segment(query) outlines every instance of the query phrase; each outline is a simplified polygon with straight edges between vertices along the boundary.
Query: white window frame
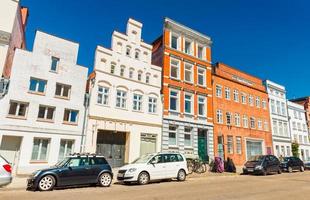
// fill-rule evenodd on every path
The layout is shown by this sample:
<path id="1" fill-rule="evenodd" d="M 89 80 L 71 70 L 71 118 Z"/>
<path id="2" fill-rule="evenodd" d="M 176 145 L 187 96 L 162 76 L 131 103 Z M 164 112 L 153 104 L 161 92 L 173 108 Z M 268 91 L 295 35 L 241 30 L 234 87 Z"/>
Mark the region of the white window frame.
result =
<path id="1" fill-rule="evenodd" d="M 65 107 L 64 112 L 63 122 L 69 124 L 78 124 L 79 117 L 79 113 L 80 114 L 78 110 L 66 108 Z M 77 112 L 76 119 L 76 120 L 77 121 L 73 122 L 69 119 L 71 119 L 72 110 L 73 111 Z M 64 116 L 65 118 L 65 112 L 68 111 L 69 111 L 68 121 L 65 121 Z"/>
<path id="2" fill-rule="evenodd" d="M 174 147 L 178 145 L 178 126 L 174 125 L 169 125 L 168 136 L 168 144 L 169 146 L 173 146 Z M 170 133 L 174 133 L 175 135 L 175 144 L 170 144 Z M 173 127 L 175 127 L 175 130 L 170 130 L 170 126 Z"/>
<path id="3" fill-rule="evenodd" d="M 248 128 L 249 126 L 248 120 L 248 116 L 247 115 L 243 115 L 243 126 L 244 128 Z"/>
<path id="4" fill-rule="evenodd" d="M 180 50 L 180 35 L 179 35 L 175 33 L 172 33 L 171 31 L 170 36 L 170 48 L 177 50 Z M 176 49 L 172 47 L 172 37 L 176 37 L 177 39 L 177 48 Z"/>
<path id="5" fill-rule="evenodd" d="M 115 107 L 119 109 L 126 109 L 127 107 L 127 91 L 119 89 L 116 90 L 116 103 L 115 101 Z M 117 103 L 119 97 L 119 105 L 118 107 Z M 118 95 L 117 93 L 120 92 L 121 94 L 122 95 Z"/>
<path id="6" fill-rule="evenodd" d="M 194 69 L 193 71 L 194 67 L 193 64 L 192 64 L 185 62 L 184 63 L 184 81 L 189 83 L 193 83 L 194 79 L 193 81 L 194 74 L 193 76 Z M 186 73 L 190 73 L 190 80 L 186 80 Z M 187 66 L 191 67 L 190 68 L 190 70 L 186 69 Z"/>
<path id="7" fill-rule="evenodd" d="M 172 79 L 176 79 L 179 80 L 180 78 L 180 60 L 172 58 L 170 60 L 170 76 Z M 172 74 L 172 68 L 177 68 L 177 77 L 173 77 Z M 172 62 L 176 62 L 178 63 L 176 67 L 173 63 L 172 65 Z"/>
<path id="8" fill-rule="evenodd" d="M 197 84 L 200 86 L 206 87 L 206 69 L 202 67 L 199 67 L 198 65 L 197 70 Z M 203 84 L 200 84 L 199 81 L 199 76 L 203 75 L 201 76 L 203 76 Z M 200 71 L 198 70 L 202 70 L 204 72 L 202 74 L 198 72 Z"/>
<path id="9" fill-rule="evenodd" d="M 198 96 L 197 101 L 198 99 L 198 116 L 202 117 L 206 117 L 206 111 L 207 109 L 206 110 L 207 106 L 206 108 L 207 103 L 205 102 L 207 102 L 207 98 L 203 96 Z M 199 113 L 200 109 L 199 110 L 200 105 L 202 105 L 203 103 L 203 114 L 201 114 Z M 199 101 L 202 99 L 204 101 Z"/>
<path id="10" fill-rule="evenodd" d="M 109 87 L 101 86 L 99 84 L 97 94 L 97 104 L 103 105 L 107 105 L 105 106 L 109 105 L 109 97 L 110 89 Z M 101 102 L 99 102 L 99 95 L 103 96 L 101 98 Z M 100 90 L 99 92 L 100 88 L 102 88 L 102 93 Z M 107 103 L 104 103 L 105 102 Z"/>
<path id="11" fill-rule="evenodd" d="M 235 126 L 240 127 L 241 123 L 240 122 L 240 114 L 239 113 L 235 113 Z"/>
<path id="12" fill-rule="evenodd" d="M 219 110 L 218 108 L 216 115 L 216 117 L 217 123 L 222 124 L 223 124 L 223 114 L 222 110 Z"/>
<path id="13" fill-rule="evenodd" d="M 235 89 L 233 93 L 233 97 L 235 102 L 239 102 L 239 91 Z"/>
<path id="14" fill-rule="evenodd" d="M 137 111 L 141 112 L 143 110 L 142 105 L 143 107 L 143 96 L 142 94 L 134 93 L 133 94 L 133 100 L 132 107 L 133 111 Z"/>
<path id="15" fill-rule="evenodd" d="M 179 112 L 180 108 L 180 92 L 179 90 L 171 89 L 170 88 L 169 95 L 169 111 L 174 112 Z M 177 94 L 178 95 L 173 97 L 176 98 L 176 110 L 172 110 L 171 107 L 171 92 L 176 92 Z"/>
<path id="16" fill-rule="evenodd" d="M 184 95 L 184 113 L 187 114 L 193 114 L 193 94 L 185 92 Z M 187 100 L 190 104 L 190 112 L 187 112 L 186 109 L 186 104 Z M 186 99 L 186 96 L 190 96 L 190 99 Z"/>
<path id="17" fill-rule="evenodd" d="M 185 38 L 184 37 L 183 44 L 184 45 L 183 48 L 184 46 L 183 52 L 189 55 L 193 55 L 193 46 L 194 42 L 192 40 Z M 187 42 L 190 43 L 189 50 L 189 52 L 186 52 L 186 44 Z"/>
<path id="18" fill-rule="evenodd" d="M 54 119 L 56 108 L 52 106 L 43 105 L 39 105 L 38 113 L 37 118 L 39 120 L 50 121 L 54 121 Z M 47 119 L 48 110 L 49 108 L 53 109 L 53 112 L 52 119 Z M 44 114 L 43 118 L 41 118 L 39 117 L 40 107 L 44 108 Z"/>
<path id="19" fill-rule="evenodd" d="M 216 97 L 222 98 L 222 86 L 217 84 L 216 87 Z M 218 90 L 218 89 L 219 89 L 220 90 Z M 218 92 L 219 91 L 219 94 Z"/>
<path id="20" fill-rule="evenodd" d="M 25 119 L 27 118 L 28 111 L 29 107 L 29 103 L 25 102 L 18 101 L 12 100 L 10 100 L 10 103 L 8 112 L 8 116 L 11 117 Z M 10 111 L 11 105 L 12 103 L 16 103 L 17 104 L 15 112 L 15 114 L 11 114 L 9 113 Z M 25 105 L 25 115 L 18 115 L 20 109 L 20 105 L 23 104 Z"/>
<path id="21" fill-rule="evenodd" d="M 31 155 L 31 161 L 48 161 L 49 153 L 50 143 L 50 141 L 51 143 L 50 138 L 44 138 L 34 137 L 33 140 Z M 47 145 L 46 158 L 42 160 L 40 159 L 41 155 L 42 151 L 41 153 L 42 148 L 43 140 L 47 140 L 48 141 Z M 39 140 L 39 146 L 37 158 L 33 159 L 32 156 L 34 148 L 34 142 L 35 140 Z"/>
<path id="22" fill-rule="evenodd" d="M 148 112 L 151 113 L 157 113 L 157 98 L 155 97 L 148 97 Z"/>
<path id="23" fill-rule="evenodd" d="M 230 88 L 229 87 L 225 87 L 225 98 L 226 100 L 230 100 L 231 98 Z"/>

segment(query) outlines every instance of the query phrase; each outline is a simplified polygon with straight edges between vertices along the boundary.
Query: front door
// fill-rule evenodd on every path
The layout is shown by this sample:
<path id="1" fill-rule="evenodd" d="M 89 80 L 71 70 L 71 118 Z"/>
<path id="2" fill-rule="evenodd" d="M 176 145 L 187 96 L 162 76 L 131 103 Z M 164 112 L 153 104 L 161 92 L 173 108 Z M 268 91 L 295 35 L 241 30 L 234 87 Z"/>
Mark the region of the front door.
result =
<path id="1" fill-rule="evenodd" d="M 198 129 L 198 154 L 200 159 L 204 161 L 208 161 L 209 157 L 208 159 L 207 143 L 207 130 L 203 129 Z"/>
<path id="2" fill-rule="evenodd" d="M 97 137 L 97 146 L 96 153 L 104 156 L 113 169 L 115 167 L 120 167 L 124 165 L 125 149 L 126 137 L 126 133 L 124 132 L 103 131 L 102 131 L 99 131 Z"/>

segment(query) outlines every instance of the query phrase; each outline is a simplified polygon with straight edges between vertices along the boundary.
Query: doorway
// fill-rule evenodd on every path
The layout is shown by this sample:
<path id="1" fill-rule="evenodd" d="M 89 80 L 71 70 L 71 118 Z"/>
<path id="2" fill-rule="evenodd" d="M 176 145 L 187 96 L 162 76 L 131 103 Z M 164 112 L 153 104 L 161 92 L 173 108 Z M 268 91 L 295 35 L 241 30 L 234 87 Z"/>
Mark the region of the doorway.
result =
<path id="1" fill-rule="evenodd" d="M 20 153 L 20 148 L 22 140 L 22 137 L 16 136 L 4 136 L 6 135 L 2 136 L 2 139 L 0 147 L 0 154 L 12 165 L 12 169 L 13 173 L 15 173 L 17 172 L 18 164 Z"/>
<path id="2" fill-rule="evenodd" d="M 208 132 L 206 129 L 202 129 L 198 128 L 198 155 L 200 159 L 206 162 L 208 162 L 209 161 L 208 150 L 207 131 Z"/>

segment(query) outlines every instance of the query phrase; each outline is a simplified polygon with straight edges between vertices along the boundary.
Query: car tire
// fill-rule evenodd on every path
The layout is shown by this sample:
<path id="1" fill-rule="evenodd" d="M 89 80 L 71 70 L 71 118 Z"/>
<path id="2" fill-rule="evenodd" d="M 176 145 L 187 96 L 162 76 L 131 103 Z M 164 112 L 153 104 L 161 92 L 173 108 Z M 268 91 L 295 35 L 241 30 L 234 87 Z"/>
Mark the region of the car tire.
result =
<path id="1" fill-rule="evenodd" d="M 146 172 L 141 172 L 138 177 L 138 184 L 141 185 L 145 185 L 149 183 L 150 179 L 150 177 L 148 173 Z"/>
<path id="2" fill-rule="evenodd" d="M 292 167 L 288 167 L 288 172 L 290 173 L 294 172 L 293 171 Z"/>
<path id="3" fill-rule="evenodd" d="M 304 172 L 305 171 L 304 166 L 301 166 L 300 168 L 300 172 Z"/>
<path id="4" fill-rule="evenodd" d="M 47 176 L 43 176 L 39 181 L 38 185 L 38 189 L 41 191 L 50 191 L 54 189 L 56 182 L 55 178 L 53 177 L 55 176 L 49 175 L 45 175 Z"/>
<path id="5" fill-rule="evenodd" d="M 279 166 L 278 171 L 277 173 L 280 174 L 282 173 L 282 170 Z"/>
<path id="6" fill-rule="evenodd" d="M 99 180 L 98 181 L 100 185 L 100 186 L 105 187 L 109 187 L 111 185 L 112 181 L 112 177 L 110 173 L 105 172 L 103 173 L 99 176 Z"/>
<path id="7" fill-rule="evenodd" d="M 265 176 L 269 173 L 267 173 L 267 169 L 263 169 L 262 174 L 264 176 Z"/>
<path id="8" fill-rule="evenodd" d="M 185 181 L 186 179 L 186 172 L 182 169 L 181 168 L 178 172 L 177 176 L 177 180 L 180 181 Z"/>

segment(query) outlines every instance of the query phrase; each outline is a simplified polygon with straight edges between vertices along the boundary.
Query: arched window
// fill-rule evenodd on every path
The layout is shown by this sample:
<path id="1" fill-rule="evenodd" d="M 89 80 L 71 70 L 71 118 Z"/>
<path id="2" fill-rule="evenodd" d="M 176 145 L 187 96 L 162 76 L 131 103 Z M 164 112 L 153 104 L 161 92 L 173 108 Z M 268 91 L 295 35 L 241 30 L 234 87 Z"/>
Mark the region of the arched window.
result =
<path id="1" fill-rule="evenodd" d="M 111 64 L 110 73 L 113 74 L 115 73 L 116 63 L 112 62 Z"/>
<path id="2" fill-rule="evenodd" d="M 146 76 L 146 83 L 149 84 L 150 82 L 150 77 L 151 77 L 150 73 L 147 73 Z"/>
<path id="3" fill-rule="evenodd" d="M 138 71 L 138 81 L 141 81 L 142 79 L 142 71 Z"/>
<path id="4" fill-rule="evenodd" d="M 130 56 L 131 54 L 131 48 L 132 47 L 128 46 L 126 48 L 126 56 Z"/>
<path id="5" fill-rule="evenodd" d="M 129 70 L 129 78 L 131 78 L 132 79 L 134 74 L 134 70 L 135 69 L 131 68 Z"/>
<path id="6" fill-rule="evenodd" d="M 125 66 L 123 64 L 120 68 L 120 76 L 124 76 L 125 70 Z"/>
<path id="7" fill-rule="evenodd" d="M 137 48 L 135 51 L 135 59 L 140 59 L 140 52 Z"/>

